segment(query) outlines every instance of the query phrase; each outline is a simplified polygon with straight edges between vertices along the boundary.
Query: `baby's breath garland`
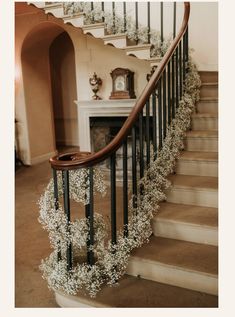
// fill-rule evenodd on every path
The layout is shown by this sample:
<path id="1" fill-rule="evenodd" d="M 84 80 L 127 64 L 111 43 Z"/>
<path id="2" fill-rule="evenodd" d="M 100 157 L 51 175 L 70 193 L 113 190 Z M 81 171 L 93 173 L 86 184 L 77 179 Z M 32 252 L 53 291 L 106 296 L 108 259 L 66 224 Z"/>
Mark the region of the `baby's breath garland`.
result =
<path id="1" fill-rule="evenodd" d="M 92 10 L 89 2 L 63 2 L 64 13 L 68 15 L 73 15 L 79 13 L 84 13 L 84 24 L 90 24 L 99 23 L 104 21 L 106 29 L 109 34 L 121 34 L 125 33 L 128 39 L 135 41 L 138 40 L 139 44 L 148 43 L 148 28 L 140 25 L 136 28 L 135 22 L 131 16 L 126 15 L 126 30 L 124 30 L 124 17 L 119 15 L 118 15 L 116 11 L 114 16 L 109 12 L 102 11 L 101 7 L 95 5 Z M 173 36 L 172 34 L 164 38 L 162 42 L 160 32 L 155 30 L 151 29 L 150 35 L 150 44 L 152 44 L 151 53 L 151 57 L 160 57 L 164 55 L 172 40 Z"/>
<path id="2" fill-rule="evenodd" d="M 195 66 L 190 59 L 188 63 L 188 72 L 186 76 L 185 87 L 185 92 L 179 104 L 176 115 L 168 128 L 166 137 L 164 141 L 163 146 L 156 159 L 152 158 L 149 166 L 144 176 L 139 182 L 138 186 L 141 186 L 141 195 L 136 196 L 138 208 L 133 208 L 130 202 L 129 211 L 128 237 L 123 237 L 123 231 L 118 232 L 116 246 L 107 240 L 106 234 L 107 230 L 107 226 L 102 216 L 96 213 L 94 218 L 95 236 L 95 244 L 93 248 L 96 261 L 92 267 L 86 263 L 77 263 L 70 272 L 67 271 L 66 258 L 66 252 L 67 244 L 71 243 L 76 247 L 73 256 L 75 258 L 86 250 L 85 248 L 89 230 L 89 225 L 86 219 L 78 220 L 70 224 L 70 230 L 68 230 L 66 220 L 62 206 L 60 204 L 58 210 L 54 209 L 53 186 L 53 181 L 51 180 L 40 200 L 40 215 L 39 220 L 47 231 L 48 229 L 51 245 L 55 249 L 50 256 L 42 261 L 40 268 L 43 272 L 43 278 L 47 280 L 50 289 L 64 291 L 65 293 L 74 295 L 81 290 L 88 292 L 91 297 L 96 295 L 104 283 L 111 285 L 117 283 L 118 279 L 125 273 L 130 253 L 134 248 L 139 247 L 148 240 L 152 233 L 151 222 L 155 212 L 159 207 L 160 202 L 166 199 L 165 191 L 170 185 L 167 176 L 172 172 L 181 149 L 183 148 L 183 139 L 186 131 L 190 125 L 190 118 L 191 114 L 194 110 L 195 103 L 199 100 L 199 90 L 201 82 Z M 71 171 L 70 196 L 76 201 L 87 203 L 86 185 L 87 170 Z M 95 169 L 95 176 L 94 185 L 97 191 L 104 195 L 105 192 L 105 186 L 99 169 Z M 60 196 L 63 190 L 61 177 L 58 178 Z M 61 251 L 61 259 L 59 262 L 57 256 L 58 251 Z"/>

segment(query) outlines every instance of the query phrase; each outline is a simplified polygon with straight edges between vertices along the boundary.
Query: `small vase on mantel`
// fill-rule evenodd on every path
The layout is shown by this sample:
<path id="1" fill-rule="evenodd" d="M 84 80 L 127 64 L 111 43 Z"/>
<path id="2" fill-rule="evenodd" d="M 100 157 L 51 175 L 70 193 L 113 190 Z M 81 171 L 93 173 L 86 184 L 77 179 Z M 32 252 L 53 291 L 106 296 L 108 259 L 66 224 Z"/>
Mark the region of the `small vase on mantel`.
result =
<path id="1" fill-rule="evenodd" d="M 91 88 L 94 94 L 92 97 L 93 100 L 101 100 L 102 98 L 97 95 L 98 92 L 101 85 L 102 85 L 102 82 L 101 77 L 100 79 L 94 71 L 93 78 L 92 76 L 89 80 L 89 82 L 91 86 Z"/>

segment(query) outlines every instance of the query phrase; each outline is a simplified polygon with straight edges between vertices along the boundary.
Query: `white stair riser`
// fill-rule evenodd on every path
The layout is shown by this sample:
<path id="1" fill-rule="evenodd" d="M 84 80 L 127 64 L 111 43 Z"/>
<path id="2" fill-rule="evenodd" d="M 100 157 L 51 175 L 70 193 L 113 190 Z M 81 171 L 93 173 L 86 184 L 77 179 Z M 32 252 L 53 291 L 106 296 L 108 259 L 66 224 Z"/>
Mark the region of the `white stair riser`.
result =
<path id="1" fill-rule="evenodd" d="M 199 101 L 197 105 L 197 109 L 198 113 L 205 113 L 218 114 L 218 102 L 216 101 Z"/>
<path id="2" fill-rule="evenodd" d="M 204 85 L 202 85 L 200 91 L 200 95 L 203 99 L 203 97 L 209 98 L 208 97 L 214 98 L 218 98 L 218 87 L 215 85 L 210 86 Z"/>
<path id="3" fill-rule="evenodd" d="M 64 15 L 64 11 L 63 6 L 61 6 L 57 8 L 46 8 L 44 9 L 46 14 L 50 13 L 54 16 L 58 18 L 62 18 Z"/>
<path id="4" fill-rule="evenodd" d="M 192 120 L 192 129 L 195 130 L 218 130 L 218 118 L 214 117 L 208 118 L 195 118 L 195 116 Z"/>
<path id="5" fill-rule="evenodd" d="M 104 40 L 104 44 L 107 45 L 111 45 L 117 48 L 120 48 L 121 49 L 126 47 L 127 46 L 127 42 L 126 38 L 122 38 L 124 39 L 116 39 Z"/>
<path id="6" fill-rule="evenodd" d="M 214 152 L 218 152 L 218 138 L 192 137 L 194 138 L 188 137 L 186 137 L 184 141 L 186 151 L 195 151 Z"/>
<path id="7" fill-rule="evenodd" d="M 217 246 L 218 244 L 218 230 L 215 228 L 206 227 L 206 226 L 193 225 L 185 223 L 169 221 L 156 218 L 153 222 L 153 232 L 155 236 L 159 236 L 161 237 L 192 242 L 212 245 Z"/>
<path id="8" fill-rule="evenodd" d="M 83 30 L 85 34 L 89 34 L 97 38 L 104 37 L 105 33 L 105 31 L 104 27 L 98 27 L 100 28 L 96 27 L 98 28 L 84 28 Z"/>
<path id="9" fill-rule="evenodd" d="M 150 49 L 143 49 L 145 50 L 141 49 L 139 51 L 137 47 L 135 50 L 130 50 L 129 52 L 127 48 L 126 54 L 129 55 L 127 56 L 133 55 L 138 58 L 141 59 L 149 59 L 150 57 Z"/>
<path id="10" fill-rule="evenodd" d="M 161 264 L 163 263 L 149 261 L 139 258 L 131 257 L 128 266 L 127 270 L 127 274 L 134 276 L 138 276 L 139 275 L 143 278 L 162 283 L 181 287 L 189 289 L 203 292 L 211 294 L 217 295 L 218 291 L 218 280 L 216 276 L 194 271 L 190 271 L 179 267 L 172 266 Z"/>
<path id="11" fill-rule="evenodd" d="M 211 162 L 205 161 L 199 161 L 187 160 L 179 159 L 176 166 L 176 172 L 177 174 L 186 175 L 205 176 L 212 176 L 217 177 L 218 175 L 218 162 L 216 161 L 209 161 Z"/>
<path id="12" fill-rule="evenodd" d="M 64 18 L 64 23 L 71 23 L 73 26 L 78 27 L 82 27 L 84 24 L 84 18 L 82 15 L 81 17 L 77 17 L 73 18 L 73 17 L 65 19 Z"/>
<path id="13" fill-rule="evenodd" d="M 218 206 L 218 191 L 216 190 L 203 189 L 203 190 L 192 188 L 184 189 L 186 188 L 173 187 L 173 188 L 167 191 L 167 202 L 183 204 L 190 205 L 202 206 L 209 207 L 213 207 L 217 208 Z"/>

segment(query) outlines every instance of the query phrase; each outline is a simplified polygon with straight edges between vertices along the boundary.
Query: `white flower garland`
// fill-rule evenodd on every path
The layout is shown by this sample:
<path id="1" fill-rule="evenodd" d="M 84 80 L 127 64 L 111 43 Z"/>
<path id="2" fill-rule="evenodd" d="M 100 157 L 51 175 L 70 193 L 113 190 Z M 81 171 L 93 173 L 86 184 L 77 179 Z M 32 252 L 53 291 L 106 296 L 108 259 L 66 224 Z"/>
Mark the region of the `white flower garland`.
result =
<path id="1" fill-rule="evenodd" d="M 75 295 L 80 289 L 88 292 L 91 297 L 96 295 L 104 283 L 111 285 L 117 283 L 120 277 L 125 273 L 131 251 L 137 247 L 148 241 L 152 233 L 151 221 L 155 213 L 159 207 L 160 202 L 166 199 L 165 191 L 170 185 L 167 176 L 172 172 L 183 145 L 183 139 L 186 131 L 190 125 L 191 114 L 194 110 L 195 103 L 199 100 L 199 90 L 201 82 L 195 66 L 190 59 L 188 63 L 188 72 L 186 76 L 185 87 L 185 92 L 180 102 L 175 117 L 168 128 L 165 140 L 156 160 L 152 158 L 149 167 L 146 171 L 144 176 L 139 182 L 142 194 L 137 196 L 137 209 L 132 208 L 132 200 L 131 198 L 129 209 L 128 237 L 123 237 L 123 229 L 117 235 L 117 244 L 113 245 L 110 240 L 107 242 L 106 231 L 107 233 L 107 226 L 102 216 L 96 213 L 94 218 L 95 234 L 95 244 L 93 248 L 96 261 L 92 267 L 86 263 L 76 263 L 70 272 L 67 271 L 66 259 L 66 248 L 69 242 L 77 247 L 78 253 L 73 254 L 74 259 L 80 256 L 86 251 L 85 248 L 89 230 L 89 225 L 86 219 L 78 220 L 70 224 L 70 230 L 68 230 L 64 213 L 62 206 L 60 204 L 58 210 L 54 209 L 53 186 L 53 181 L 51 180 L 44 194 L 41 198 L 39 203 L 40 207 L 40 215 L 39 220 L 47 231 L 48 229 L 51 245 L 55 249 L 50 256 L 42 261 L 40 268 L 43 272 L 43 278 L 47 280 L 49 287 L 54 290 L 61 290 L 66 293 Z M 71 198 L 86 204 L 87 200 L 85 199 L 87 186 L 86 181 L 88 171 L 84 170 L 71 171 L 70 194 Z M 94 186 L 100 194 L 105 194 L 105 186 L 99 169 L 96 169 L 94 175 Z M 59 193 L 62 194 L 62 179 L 59 177 Z M 58 262 L 57 255 L 58 250 L 62 252 L 62 259 Z"/>
<path id="2" fill-rule="evenodd" d="M 89 2 L 64 2 L 63 5 L 64 9 L 64 13 L 69 15 L 73 15 L 77 13 L 83 12 L 85 17 L 84 24 L 90 24 L 99 23 L 103 21 L 102 19 L 104 19 L 105 26 L 108 33 L 113 34 L 119 34 L 124 33 L 124 17 L 120 17 L 116 12 L 114 18 L 112 13 L 103 11 L 100 7 L 94 6 L 94 10 L 91 10 L 91 6 Z M 151 33 L 150 42 L 152 44 L 151 53 L 151 57 L 160 57 L 164 55 L 172 41 L 174 35 L 170 34 L 168 37 L 164 38 L 162 43 L 160 32 L 155 30 L 151 30 L 150 35 Z M 135 22 L 131 16 L 126 16 L 126 30 L 125 32 L 129 40 L 137 41 L 141 44 L 148 43 L 148 28 L 140 25 L 138 26 L 138 30 L 136 30 Z"/>

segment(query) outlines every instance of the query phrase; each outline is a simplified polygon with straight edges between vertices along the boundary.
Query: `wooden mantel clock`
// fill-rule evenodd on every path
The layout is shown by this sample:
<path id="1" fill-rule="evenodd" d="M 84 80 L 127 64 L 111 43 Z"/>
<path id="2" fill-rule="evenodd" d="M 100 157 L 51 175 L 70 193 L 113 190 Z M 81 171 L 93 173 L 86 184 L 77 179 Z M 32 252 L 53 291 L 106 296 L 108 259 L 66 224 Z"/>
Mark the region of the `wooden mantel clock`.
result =
<path id="1" fill-rule="evenodd" d="M 136 98 L 134 90 L 134 72 L 133 72 L 128 69 L 120 68 L 115 68 L 110 74 L 112 78 L 112 90 L 111 94 L 109 98 L 112 99 L 132 99 Z"/>

